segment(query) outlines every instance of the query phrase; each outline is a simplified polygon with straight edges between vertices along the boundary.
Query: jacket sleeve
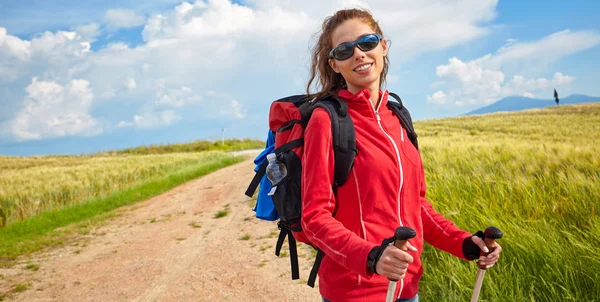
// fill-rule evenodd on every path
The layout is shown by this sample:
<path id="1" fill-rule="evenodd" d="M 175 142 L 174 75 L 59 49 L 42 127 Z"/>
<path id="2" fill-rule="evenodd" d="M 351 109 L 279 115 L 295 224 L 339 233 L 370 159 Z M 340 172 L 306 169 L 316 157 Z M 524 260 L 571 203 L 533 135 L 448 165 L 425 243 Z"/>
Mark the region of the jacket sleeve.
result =
<path id="1" fill-rule="evenodd" d="M 311 243 L 320 249 L 330 258 L 350 270 L 368 278 L 373 274 L 367 272 L 367 260 L 370 250 L 377 245 L 364 240 L 356 234 L 347 229 L 344 225 L 333 217 L 336 206 L 336 200 L 332 188 L 334 172 L 334 152 L 332 146 L 331 123 L 329 115 L 324 109 L 317 108 L 313 113 L 305 131 L 305 140 L 303 156 L 302 189 L 303 202 L 301 223 L 305 234 Z"/>
<path id="2" fill-rule="evenodd" d="M 452 254 L 463 259 L 467 259 L 463 251 L 463 241 L 467 238 L 472 236 L 471 234 L 458 228 L 451 220 L 445 218 L 433 208 L 432 204 L 426 199 L 426 187 L 423 164 L 421 163 L 420 183 L 421 181 L 420 190 L 421 218 L 423 223 L 423 231 L 425 241 L 437 248 Z"/>

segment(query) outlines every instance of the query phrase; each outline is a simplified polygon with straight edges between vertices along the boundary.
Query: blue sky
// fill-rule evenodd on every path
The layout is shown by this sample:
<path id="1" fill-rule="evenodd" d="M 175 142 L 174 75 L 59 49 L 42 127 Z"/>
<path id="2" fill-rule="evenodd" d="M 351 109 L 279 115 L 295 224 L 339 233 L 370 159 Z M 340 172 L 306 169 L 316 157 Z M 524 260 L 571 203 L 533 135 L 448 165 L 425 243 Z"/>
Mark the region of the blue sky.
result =
<path id="1" fill-rule="evenodd" d="M 199 139 L 220 139 L 222 127 L 227 138 L 263 138 L 267 130 L 267 115 L 270 102 L 278 98 L 303 92 L 307 77 L 308 51 L 313 36 L 324 17 L 341 8 L 358 6 L 370 9 L 382 27 L 386 39 L 392 40 L 390 52 L 391 65 L 386 88 L 399 94 L 416 119 L 425 119 L 456 116 L 513 95 L 550 99 L 555 87 L 563 97 L 573 93 L 600 96 L 600 87 L 597 83 L 600 67 L 600 4 L 596 1 L 514 1 L 472 0 L 382 1 L 348 0 L 333 1 L 217 0 L 186 2 L 169 0 L 163 1 L 12 1 L 0 0 L 0 107 L 0 155 L 76 154 L 151 144 L 183 142 Z"/>

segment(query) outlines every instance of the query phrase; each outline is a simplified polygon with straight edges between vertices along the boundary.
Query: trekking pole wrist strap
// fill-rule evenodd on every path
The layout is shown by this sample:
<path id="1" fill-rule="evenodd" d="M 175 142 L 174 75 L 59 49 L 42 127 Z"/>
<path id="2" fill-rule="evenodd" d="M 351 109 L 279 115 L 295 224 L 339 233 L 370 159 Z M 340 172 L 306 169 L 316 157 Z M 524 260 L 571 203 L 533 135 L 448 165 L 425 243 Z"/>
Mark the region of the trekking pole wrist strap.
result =
<path id="1" fill-rule="evenodd" d="M 472 237 L 472 236 L 476 236 L 482 239 L 485 239 L 485 235 L 483 231 L 477 231 L 476 233 L 471 236 L 467 237 L 463 240 L 462 246 L 462 250 L 464 255 L 466 259 L 471 260 L 477 259 L 480 257 L 481 251 L 481 250 L 478 245 L 473 242 Z"/>
<path id="2" fill-rule="evenodd" d="M 385 249 L 391 244 L 393 243 L 395 239 L 394 237 L 390 237 L 383 240 L 381 245 L 375 247 L 369 252 L 367 262 L 367 268 L 372 272 L 375 274 L 378 274 L 376 270 L 376 266 Z"/>

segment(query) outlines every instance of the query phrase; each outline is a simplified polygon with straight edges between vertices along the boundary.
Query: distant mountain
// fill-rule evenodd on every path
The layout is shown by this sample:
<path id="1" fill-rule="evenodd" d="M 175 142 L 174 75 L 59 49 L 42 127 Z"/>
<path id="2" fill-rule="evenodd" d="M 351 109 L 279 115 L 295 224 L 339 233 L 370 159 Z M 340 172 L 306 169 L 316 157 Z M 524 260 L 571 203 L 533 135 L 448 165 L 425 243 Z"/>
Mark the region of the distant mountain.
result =
<path id="1" fill-rule="evenodd" d="M 527 109 L 542 108 L 552 106 L 556 106 L 555 99 L 536 99 L 520 96 L 513 96 L 504 98 L 490 105 L 477 109 L 463 115 L 469 115 L 482 114 L 505 111 L 518 111 Z M 570 104 L 574 104 L 596 102 L 600 102 L 600 97 L 595 97 L 577 94 L 573 94 L 560 99 L 559 105 Z"/>

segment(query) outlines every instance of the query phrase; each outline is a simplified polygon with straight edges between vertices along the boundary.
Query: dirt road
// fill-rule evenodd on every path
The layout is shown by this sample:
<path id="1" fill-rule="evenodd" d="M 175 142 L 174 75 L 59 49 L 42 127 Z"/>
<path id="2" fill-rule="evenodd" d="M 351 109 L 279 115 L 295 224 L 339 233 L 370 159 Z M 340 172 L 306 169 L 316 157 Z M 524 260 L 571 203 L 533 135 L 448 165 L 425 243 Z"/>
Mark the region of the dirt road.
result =
<path id="1" fill-rule="evenodd" d="M 252 209 L 254 202 L 242 194 L 253 174 L 252 159 L 243 162 L 189 182 L 159 196 L 118 210 L 119 216 L 110 219 L 106 225 L 96 228 L 77 243 L 39 253 L 32 258 L 22 259 L 13 269 L 0 269 L 0 292 L 21 283 L 23 292 L 14 291 L 4 298 L 9 301 L 320 301 L 318 290 L 309 287 L 305 284 L 312 261 L 310 249 L 304 246 L 300 249 L 301 281 L 292 281 L 290 277 L 289 257 L 277 258 L 274 254 L 276 224 L 255 219 Z M 224 217 L 216 218 L 219 211 L 228 213 Z M 38 265 L 39 270 L 32 270 L 27 264 Z"/>

